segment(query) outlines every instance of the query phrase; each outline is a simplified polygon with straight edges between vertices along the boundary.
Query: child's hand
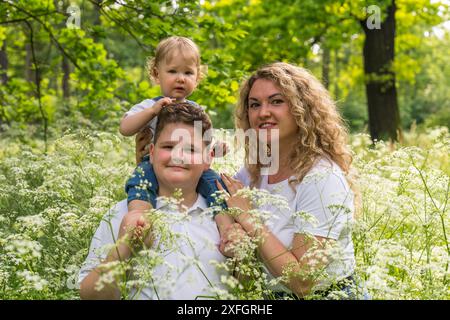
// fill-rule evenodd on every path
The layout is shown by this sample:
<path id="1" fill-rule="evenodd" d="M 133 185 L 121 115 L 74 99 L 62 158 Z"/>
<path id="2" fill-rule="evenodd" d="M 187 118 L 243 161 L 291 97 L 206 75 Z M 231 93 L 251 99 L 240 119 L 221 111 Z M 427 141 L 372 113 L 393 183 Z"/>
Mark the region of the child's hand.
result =
<path id="1" fill-rule="evenodd" d="M 153 107 L 157 114 L 161 111 L 163 107 L 172 103 L 177 100 L 169 97 L 164 97 L 157 101 L 153 106 Z"/>
<path id="2" fill-rule="evenodd" d="M 228 145 L 225 142 L 219 141 L 214 145 L 213 152 L 213 157 L 222 157 L 226 155 L 229 151 Z"/>
<path id="3" fill-rule="evenodd" d="M 138 244 L 143 242 L 147 248 L 152 246 L 153 241 L 153 237 L 150 231 L 151 226 L 145 216 L 145 211 L 141 210 L 132 210 L 127 213 L 123 218 L 120 226 L 119 233 L 119 239 L 125 237 L 134 244 Z"/>
<path id="4" fill-rule="evenodd" d="M 219 247 L 219 251 L 226 257 L 234 257 L 235 255 L 234 249 L 235 249 L 237 244 L 241 241 L 245 241 L 244 239 L 248 237 L 247 233 L 245 231 L 239 223 L 233 223 L 227 227 L 222 235 L 221 240 Z"/>

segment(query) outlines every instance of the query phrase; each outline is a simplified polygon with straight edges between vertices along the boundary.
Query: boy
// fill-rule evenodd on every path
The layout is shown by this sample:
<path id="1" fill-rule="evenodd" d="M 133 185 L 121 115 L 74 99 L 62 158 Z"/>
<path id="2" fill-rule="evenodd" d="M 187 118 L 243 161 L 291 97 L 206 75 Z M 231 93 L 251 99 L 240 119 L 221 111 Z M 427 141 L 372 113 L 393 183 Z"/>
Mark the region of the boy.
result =
<path id="1" fill-rule="evenodd" d="M 171 197 L 176 190 L 182 190 L 182 205 L 191 209 L 185 211 L 181 208 L 175 209 L 164 206 L 164 201 L 159 198 L 155 208 L 167 212 L 167 219 L 175 218 L 187 214 L 189 219 L 173 219 L 170 225 L 172 231 L 182 233 L 188 241 L 184 242 L 179 237 L 175 246 L 163 254 L 165 263 L 152 270 L 155 280 L 162 280 L 168 282 L 175 280 L 173 287 L 159 290 L 158 284 L 152 283 L 139 292 L 138 299 L 194 299 L 200 296 L 210 296 L 214 294 L 213 288 L 221 287 L 220 275 L 210 261 L 224 262 L 225 257 L 221 255 L 217 247 L 220 237 L 214 221 L 199 214 L 199 210 L 208 207 L 205 198 L 196 192 L 195 188 L 205 170 L 209 169 L 211 158 L 207 156 L 209 142 L 203 140 L 204 133 L 211 128 L 211 122 L 205 112 L 200 108 L 188 103 L 175 103 L 167 106 L 160 112 L 155 130 L 154 142 L 150 146 L 150 157 L 159 187 L 157 195 Z M 113 231 L 111 236 L 108 221 L 102 221 L 94 236 L 88 256 L 80 272 L 79 280 L 80 286 L 80 295 L 82 299 L 120 299 L 120 292 L 116 285 L 106 286 L 99 291 L 95 290 L 95 286 L 100 277 L 101 264 L 122 260 L 128 260 L 139 247 L 136 240 L 145 234 L 141 230 L 150 229 L 143 242 L 147 248 L 154 248 L 160 239 L 145 218 L 145 211 L 141 210 L 128 211 L 125 200 L 116 205 L 116 212 L 110 221 Z M 97 258 L 94 253 L 95 249 L 114 243 L 117 238 L 116 245 L 107 255 Z M 200 262 L 193 265 L 185 262 L 195 257 Z M 201 123 L 201 132 L 196 132 L 195 122 Z M 183 135 L 175 134 L 181 130 Z M 176 267 L 171 269 L 167 264 Z M 211 242 L 215 245 L 207 245 Z"/>

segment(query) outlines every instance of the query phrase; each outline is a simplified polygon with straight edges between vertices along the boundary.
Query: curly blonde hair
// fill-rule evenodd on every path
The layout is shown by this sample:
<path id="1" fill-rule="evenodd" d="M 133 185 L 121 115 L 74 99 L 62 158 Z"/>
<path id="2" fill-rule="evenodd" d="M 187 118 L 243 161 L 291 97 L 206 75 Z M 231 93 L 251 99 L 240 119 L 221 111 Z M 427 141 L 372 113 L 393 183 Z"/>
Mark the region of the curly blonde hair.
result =
<path id="1" fill-rule="evenodd" d="M 236 128 L 246 130 L 250 128 L 248 116 L 248 100 L 250 90 L 257 79 L 263 79 L 270 80 L 278 87 L 290 106 L 290 110 L 298 126 L 297 135 L 297 141 L 289 156 L 289 165 L 295 173 L 295 179 L 289 182 L 296 184 L 300 183 L 317 160 L 324 158 L 335 161 L 347 176 L 353 158 L 347 145 L 348 137 L 348 132 L 334 102 L 325 88 L 310 72 L 303 68 L 288 63 L 276 62 L 260 68 L 243 83 L 240 90 L 240 97 L 235 113 L 235 122 Z M 260 174 L 261 163 L 253 164 L 249 163 L 249 148 L 247 140 L 245 147 L 245 165 L 251 175 L 251 186 L 259 184 L 261 178 Z"/>

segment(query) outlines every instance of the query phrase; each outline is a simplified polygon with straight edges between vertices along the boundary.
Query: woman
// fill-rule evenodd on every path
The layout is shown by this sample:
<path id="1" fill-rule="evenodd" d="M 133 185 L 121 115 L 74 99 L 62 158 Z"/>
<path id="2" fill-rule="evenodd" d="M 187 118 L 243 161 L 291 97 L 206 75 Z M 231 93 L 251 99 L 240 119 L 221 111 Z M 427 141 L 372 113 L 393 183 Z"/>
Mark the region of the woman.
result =
<path id="1" fill-rule="evenodd" d="M 295 293 L 295 297 L 304 297 L 313 291 L 323 296 L 328 294 L 334 286 L 348 292 L 348 284 L 352 284 L 355 264 L 354 250 L 350 230 L 354 209 L 353 194 L 346 179 L 352 159 L 350 152 L 346 145 L 347 132 L 332 100 L 327 91 L 316 78 L 305 69 L 286 63 L 273 63 L 256 71 L 241 87 L 239 103 L 235 113 L 236 127 L 244 130 L 252 129 L 257 132 L 258 144 L 267 143 L 270 150 L 278 150 L 279 154 L 271 154 L 273 160 L 278 158 L 278 169 L 268 175 L 264 174 L 264 167 L 260 160 L 252 163 L 251 151 L 252 141 L 246 141 L 245 167 L 236 174 L 236 179 L 222 175 L 231 197 L 227 201 L 228 206 L 240 208 L 242 213 L 235 218 L 237 223 L 226 231 L 221 250 L 225 253 L 225 248 L 231 248 L 239 239 L 235 233 L 260 238 L 258 253 L 270 278 L 284 276 L 284 284 L 272 288 L 278 298 Z M 259 228 L 250 213 L 251 201 L 237 195 L 237 191 L 245 186 L 259 188 L 284 196 L 289 204 L 290 211 L 267 206 L 263 209 L 270 210 L 273 215 Z M 324 272 L 322 279 L 302 276 L 302 271 L 318 261 Z M 327 259 L 319 257 L 321 249 L 330 245 L 340 253 L 339 257 L 328 254 Z M 300 217 L 297 212 L 305 212 L 317 219 L 315 225 Z M 309 241 L 309 234 L 315 241 Z M 287 269 L 290 274 L 286 279 Z M 234 253 L 227 251 L 228 256 Z"/>

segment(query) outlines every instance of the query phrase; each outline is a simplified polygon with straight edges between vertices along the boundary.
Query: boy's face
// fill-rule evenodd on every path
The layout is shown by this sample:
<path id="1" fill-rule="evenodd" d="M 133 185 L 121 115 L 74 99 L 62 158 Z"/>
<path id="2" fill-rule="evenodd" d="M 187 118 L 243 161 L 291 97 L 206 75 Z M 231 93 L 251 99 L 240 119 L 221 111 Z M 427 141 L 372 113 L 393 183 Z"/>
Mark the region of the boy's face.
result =
<path id="1" fill-rule="evenodd" d="M 172 57 L 161 62 L 154 72 L 155 73 L 156 83 L 160 85 L 162 93 L 165 97 L 175 98 L 177 100 L 183 100 L 191 94 L 198 84 L 198 76 L 197 66 L 194 60 L 180 53 L 176 53 Z"/>
<path id="2" fill-rule="evenodd" d="M 202 139 L 201 131 L 194 134 L 194 126 L 187 125 L 182 123 L 170 123 L 163 128 L 154 144 L 150 144 L 150 157 L 160 188 L 174 191 L 175 188 L 187 189 L 191 189 L 195 190 L 202 173 L 210 167 L 210 156 L 202 156 L 207 153 L 206 146 Z"/>

